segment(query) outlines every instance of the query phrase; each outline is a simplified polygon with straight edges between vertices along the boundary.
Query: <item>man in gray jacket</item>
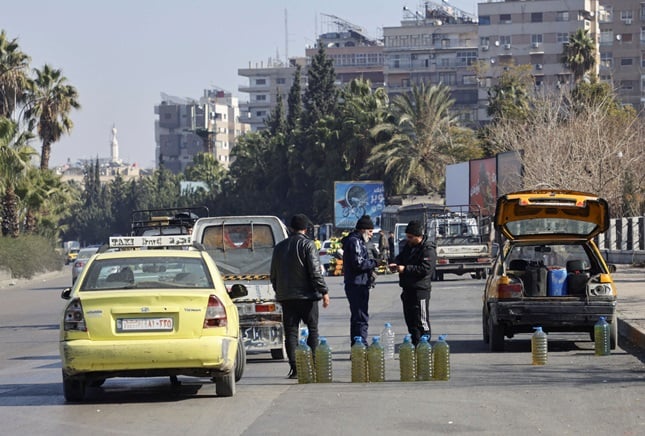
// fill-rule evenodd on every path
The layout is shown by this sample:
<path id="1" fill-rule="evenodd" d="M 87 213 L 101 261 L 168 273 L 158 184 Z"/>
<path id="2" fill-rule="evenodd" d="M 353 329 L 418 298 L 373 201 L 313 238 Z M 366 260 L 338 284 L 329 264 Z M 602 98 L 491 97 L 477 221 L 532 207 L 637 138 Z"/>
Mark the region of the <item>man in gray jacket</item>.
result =
<path id="1" fill-rule="evenodd" d="M 273 251 L 270 277 L 277 300 L 281 303 L 283 312 L 283 322 L 286 339 L 285 344 L 290 367 L 288 378 L 297 379 L 295 353 L 298 342 L 299 324 L 301 320 L 307 325 L 309 333 L 307 342 L 313 352 L 318 344 L 318 322 L 319 314 L 318 301 L 322 299 L 324 309 L 329 305 L 328 289 L 321 272 L 318 252 L 313 241 L 306 236 L 306 230 L 310 222 L 305 214 L 297 214 L 292 218 L 290 226 L 293 232 L 291 236 L 278 244 Z"/>

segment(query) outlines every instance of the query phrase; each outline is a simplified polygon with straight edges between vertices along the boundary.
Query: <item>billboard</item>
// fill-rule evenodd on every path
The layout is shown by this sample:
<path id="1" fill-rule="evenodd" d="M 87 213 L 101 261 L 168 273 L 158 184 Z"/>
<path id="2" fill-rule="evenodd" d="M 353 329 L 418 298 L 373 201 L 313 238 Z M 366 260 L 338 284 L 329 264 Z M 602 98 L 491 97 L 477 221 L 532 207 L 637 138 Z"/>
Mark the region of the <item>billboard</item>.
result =
<path id="1" fill-rule="evenodd" d="M 497 154 L 497 195 L 500 196 L 513 192 L 518 191 L 522 189 L 522 182 L 523 170 L 520 152 L 514 151 L 505 152 Z"/>
<path id="2" fill-rule="evenodd" d="M 334 224 L 337 229 L 353 229 L 357 221 L 361 216 L 366 214 L 371 216 L 374 222 L 380 221 L 380 217 L 385 206 L 383 181 L 336 181 L 334 184 Z"/>
<path id="3" fill-rule="evenodd" d="M 446 182 L 445 205 L 462 205 L 469 204 L 469 162 L 463 162 L 446 166 Z"/>
<path id="4" fill-rule="evenodd" d="M 482 215 L 492 215 L 495 209 L 497 194 L 497 188 L 496 183 L 497 179 L 496 172 L 496 157 L 482 159 L 470 160 L 470 175 L 469 179 L 470 185 L 470 199 L 469 204 L 474 205 L 478 205 L 481 209 Z"/>

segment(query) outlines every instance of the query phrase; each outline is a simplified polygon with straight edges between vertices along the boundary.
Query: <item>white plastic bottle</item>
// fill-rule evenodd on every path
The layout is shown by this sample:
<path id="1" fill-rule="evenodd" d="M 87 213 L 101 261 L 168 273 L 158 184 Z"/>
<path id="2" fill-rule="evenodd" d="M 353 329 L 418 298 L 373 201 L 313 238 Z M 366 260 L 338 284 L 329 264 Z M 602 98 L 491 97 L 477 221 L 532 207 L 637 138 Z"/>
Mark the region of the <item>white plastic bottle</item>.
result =
<path id="1" fill-rule="evenodd" d="M 386 360 L 394 360 L 395 342 L 395 333 L 390 323 L 386 322 L 383 330 L 380 336 L 381 343 L 384 349 L 384 355 Z"/>

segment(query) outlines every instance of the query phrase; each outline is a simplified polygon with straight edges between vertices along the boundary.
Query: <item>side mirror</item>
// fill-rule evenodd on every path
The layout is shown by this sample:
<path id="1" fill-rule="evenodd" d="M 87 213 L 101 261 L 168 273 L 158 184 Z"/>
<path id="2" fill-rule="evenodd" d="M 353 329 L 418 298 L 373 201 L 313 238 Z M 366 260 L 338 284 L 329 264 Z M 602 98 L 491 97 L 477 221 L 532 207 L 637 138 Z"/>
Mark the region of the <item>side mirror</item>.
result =
<path id="1" fill-rule="evenodd" d="M 609 272 L 613 274 L 614 273 L 616 272 L 616 266 L 615 264 L 612 264 L 608 265 Z"/>
<path id="2" fill-rule="evenodd" d="M 236 284 L 232 285 L 229 291 L 229 297 L 232 299 L 243 297 L 248 295 L 248 291 L 245 285 L 241 284 Z"/>
<path id="3" fill-rule="evenodd" d="M 66 288 L 62 291 L 61 296 L 62 299 L 69 300 L 71 297 L 71 293 L 72 289 L 73 288 L 70 287 Z"/>

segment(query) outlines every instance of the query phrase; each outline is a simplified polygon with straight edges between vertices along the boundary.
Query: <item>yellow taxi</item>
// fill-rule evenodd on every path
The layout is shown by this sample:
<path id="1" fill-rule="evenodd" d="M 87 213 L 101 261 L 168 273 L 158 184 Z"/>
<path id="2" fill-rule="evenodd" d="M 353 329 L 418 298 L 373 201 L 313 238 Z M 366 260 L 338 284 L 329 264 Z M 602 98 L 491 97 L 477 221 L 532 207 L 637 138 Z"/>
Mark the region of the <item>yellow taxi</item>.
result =
<path id="1" fill-rule="evenodd" d="M 545 332 L 589 332 L 593 340 L 593 327 L 602 315 L 610 324 L 611 349 L 617 344 L 616 289 L 610 275 L 610 268 L 605 262 L 594 241 L 596 236 L 607 230 L 609 223 L 609 209 L 606 200 L 589 193 L 561 190 L 532 190 L 508 194 L 498 198 L 494 220 L 495 228 L 506 240 L 494 264 L 484 290 L 482 318 L 483 338 L 491 351 L 503 351 L 505 337 L 511 338 L 517 333 L 531 333 L 535 327 L 541 326 Z"/>
<path id="2" fill-rule="evenodd" d="M 111 252 L 98 253 L 90 259 L 73 287 L 63 291 L 62 298 L 69 300 L 63 311 L 60 329 L 60 350 L 65 400 L 72 402 L 83 401 L 88 387 L 100 387 L 107 378 L 169 376 L 172 383 L 177 383 L 177 376 L 207 377 L 213 380 L 218 396 L 232 396 L 245 367 L 246 353 L 240 337 L 238 310 L 230 299 L 246 295 L 246 288 L 239 284 L 227 289 L 214 262 L 206 252 L 188 247 L 192 244 L 190 235 L 146 237 L 110 237 Z"/>
<path id="3" fill-rule="evenodd" d="M 70 263 L 71 263 L 77 259 L 80 249 L 74 248 L 73 248 L 69 250 L 66 256 L 66 260 L 65 263 L 66 265 Z"/>

